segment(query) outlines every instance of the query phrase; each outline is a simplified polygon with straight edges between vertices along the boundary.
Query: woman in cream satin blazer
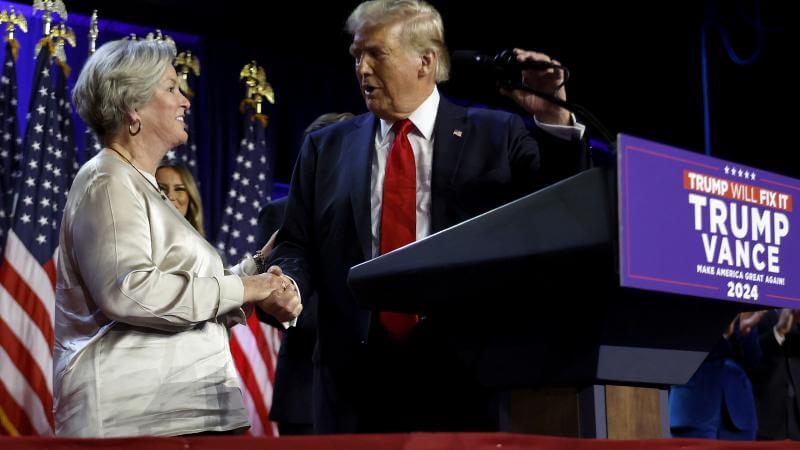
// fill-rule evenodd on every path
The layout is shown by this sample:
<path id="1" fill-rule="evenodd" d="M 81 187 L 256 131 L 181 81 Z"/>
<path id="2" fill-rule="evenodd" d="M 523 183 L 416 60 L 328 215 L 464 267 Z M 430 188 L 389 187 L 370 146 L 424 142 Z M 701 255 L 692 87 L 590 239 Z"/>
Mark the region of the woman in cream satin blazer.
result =
<path id="1" fill-rule="evenodd" d="M 302 308 L 290 293 L 293 287 L 276 267 L 260 275 L 240 277 L 225 270 L 216 250 L 189 224 L 159 190 L 153 173 L 167 151 L 187 140 L 183 117 L 190 104 L 177 88 L 177 76 L 171 64 L 175 56 L 174 46 L 164 41 L 119 41 L 107 42 L 86 62 L 72 94 L 79 114 L 97 134 L 105 148 L 81 168 L 70 189 L 62 221 L 57 271 L 53 389 L 56 435 L 90 437 L 242 432 L 249 425 L 228 344 L 228 327 L 245 320 L 247 311 L 254 303 L 283 322 L 297 316 Z"/>

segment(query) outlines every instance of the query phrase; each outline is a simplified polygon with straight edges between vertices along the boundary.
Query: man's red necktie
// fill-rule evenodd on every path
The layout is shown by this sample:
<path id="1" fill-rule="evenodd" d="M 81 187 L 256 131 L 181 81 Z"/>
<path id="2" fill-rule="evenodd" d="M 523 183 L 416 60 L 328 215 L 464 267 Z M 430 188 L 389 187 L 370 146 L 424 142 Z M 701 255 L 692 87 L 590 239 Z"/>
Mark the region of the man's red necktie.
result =
<path id="1" fill-rule="evenodd" d="M 395 137 L 390 149 L 385 171 L 381 220 L 380 254 L 384 254 L 416 240 L 416 168 L 414 155 L 407 133 L 414 127 L 410 120 L 404 119 L 395 123 L 392 128 Z M 404 341 L 419 320 L 418 315 L 389 312 L 380 312 L 380 321 L 391 337 Z"/>

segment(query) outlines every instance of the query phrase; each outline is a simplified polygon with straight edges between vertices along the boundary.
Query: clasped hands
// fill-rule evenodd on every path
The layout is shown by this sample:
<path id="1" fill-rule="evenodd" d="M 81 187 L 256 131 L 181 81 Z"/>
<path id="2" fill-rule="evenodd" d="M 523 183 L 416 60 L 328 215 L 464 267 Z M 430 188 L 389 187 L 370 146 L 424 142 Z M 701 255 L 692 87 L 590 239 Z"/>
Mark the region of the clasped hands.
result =
<path id="1" fill-rule="evenodd" d="M 265 272 L 260 274 L 242 278 L 244 289 L 244 302 L 254 304 L 281 322 L 286 322 L 298 317 L 302 310 L 299 295 L 292 280 L 283 273 L 279 266 L 272 266 Z"/>

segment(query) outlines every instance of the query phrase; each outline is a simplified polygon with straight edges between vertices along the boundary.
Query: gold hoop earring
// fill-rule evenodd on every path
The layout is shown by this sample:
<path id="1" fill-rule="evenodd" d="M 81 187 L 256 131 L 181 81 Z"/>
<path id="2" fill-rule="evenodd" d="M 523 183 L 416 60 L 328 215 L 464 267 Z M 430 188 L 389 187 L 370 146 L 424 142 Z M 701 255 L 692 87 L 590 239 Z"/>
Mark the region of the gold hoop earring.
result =
<path id="1" fill-rule="evenodd" d="M 138 118 L 137 120 L 133 123 L 129 124 L 129 135 L 134 136 L 140 133 L 142 127 L 141 122 Z M 134 123 L 138 123 L 138 127 L 134 132 L 133 126 Z"/>

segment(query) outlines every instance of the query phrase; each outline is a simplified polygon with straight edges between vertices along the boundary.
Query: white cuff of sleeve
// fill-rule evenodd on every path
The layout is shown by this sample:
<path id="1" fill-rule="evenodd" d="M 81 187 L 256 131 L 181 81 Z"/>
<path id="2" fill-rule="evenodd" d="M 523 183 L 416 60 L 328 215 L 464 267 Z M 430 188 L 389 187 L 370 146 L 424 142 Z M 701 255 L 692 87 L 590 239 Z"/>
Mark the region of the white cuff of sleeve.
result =
<path id="1" fill-rule="evenodd" d="M 783 345 L 786 339 L 786 337 L 779 334 L 777 330 L 777 326 L 773 326 L 773 334 L 779 346 Z"/>
<path id="2" fill-rule="evenodd" d="M 571 121 L 573 125 L 559 125 L 543 123 L 534 117 L 535 124 L 544 131 L 558 138 L 566 140 L 582 139 L 585 132 L 586 127 L 584 124 L 578 123 L 574 114 L 571 114 Z"/>
<path id="3" fill-rule="evenodd" d="M 288 329 L 288 328 L 296 326 L 298 318 L 295 318 L 291 320 L 286 322 L 282 322 L 284 329 Z M 290 279 L 294 286 L 295 291 L 296 291 L 301 304 L 302 304 L 302 298 L 297 284 L 293 278 L 288 276 L 289 275 L 285 275 L 286 277 Z"/>

